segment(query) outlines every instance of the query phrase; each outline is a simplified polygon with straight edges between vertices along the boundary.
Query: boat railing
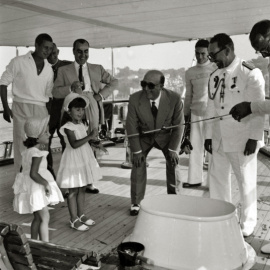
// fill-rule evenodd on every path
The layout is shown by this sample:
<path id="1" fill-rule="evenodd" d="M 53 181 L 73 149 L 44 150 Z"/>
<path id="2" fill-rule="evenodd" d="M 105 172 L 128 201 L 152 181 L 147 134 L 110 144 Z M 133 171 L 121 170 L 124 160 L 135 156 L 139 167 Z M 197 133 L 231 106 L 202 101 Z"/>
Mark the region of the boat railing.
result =
<path id="1" fill-rule="evenodd" d="M 1 124 L 0 129 L 1 134 L 0 149 L 0 166 L 13 163 L 13 130 L 12 123 L 7 123 L 3 118 L 3 110 L 1 102 L 0 104 L 0 112 Z M 106 117 L 107 121 L 111 116 L 111 127 L 107 131 L 106 136 L 107 134 L 107 139 L 112 139 L 113 142 L 118 136 L 123 137 L 124 135 L 123 133 L 119 134 L 112 132 L 117 128 L 119 129 L 121 122 L 125 121 L 126 119 L 128 99 L 122 99 L 120 100 L 107 100 L 103 102 L 104 106 L 108 106 L 111 104 L 112 107 L 110 111 L 112 115 Z M 269 121 L 270 123 L 270 118 L 268 114 L 265 120 L 264 137 L 265 146 L 262 152 L 270 155 L 270 128 Z M 54 138 L 58 137 L 57 133 L 55 133 Z M 61 150 L 60 147 L 56 147 L 55 149 Z M 268 101 L 270 98 L 266 97 Z"/>
<path id="2" fill-rule="evenodd" d="M 13 157 L 13 127 L 12 123 L 6 122 L 3 118 L 3 110 L 2 103 L 0 103 L 0 130 L 1 134 L 0 147 L 0 166 L 3 165 L 11 164 L 14 162 Z M 115 133 L 110 131 L 116 129 L 115 124 L 117 127 L 121 126 L 121 121 L 123 120 L 122 111 L 123 113 L 122 107 L 130 101 L 127 99 L 118 99 L 116 100 L 107 100 L 103 102 L 104 106 L 113 106 L 110 110 L 111 114 L 105 116 L 106 122 L 111 120 L 111 125 L 110 130 L 107 131 L 106 134 L 107 139 L 116 139 L 112 136 L 120 136 L 124 137 L 124 134 L 113 134 Z M 59 145 L 52 145 L 53 149 L 52 150 L 53 152 L 57 152 L 61 151 L 60 142 Z M 58 137 L 57 132 L 55 132 L 53 139 Z M 10 108 L 12 105 L 12 103 L 9 103 Z M 106 124 L 106 125 L 108 129 L 108 124 Z"/>

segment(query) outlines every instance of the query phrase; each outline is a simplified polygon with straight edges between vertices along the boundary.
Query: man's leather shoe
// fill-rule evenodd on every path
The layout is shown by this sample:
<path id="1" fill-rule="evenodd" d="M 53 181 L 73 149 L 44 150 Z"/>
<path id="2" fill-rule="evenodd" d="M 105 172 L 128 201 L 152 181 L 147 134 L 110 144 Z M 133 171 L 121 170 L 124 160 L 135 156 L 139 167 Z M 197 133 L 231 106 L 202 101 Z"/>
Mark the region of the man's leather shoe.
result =
<path id="1" fill-rule="evenodd" d="M 201 186 L 201 183 L 195 184 L 183 183 L 182 187 L 183 185 L 183 188 L 188 188 L 197 187 Z"/>
<path id="2" fill-rule="evenodd" d="M 133 216 L 137 216 L 139 212 L 140 209 L 140 205 L 138 204 L 132 204 L 130 210 L 130 215 Z"/>
<path id="3" fill-rule="evenodd" d="M 95 187 L 91 185 L 88 185 L 86 188 L 86 192 L 94 194 L 98 194 L 99 193 L 99 189 L 98 189 Z"/>

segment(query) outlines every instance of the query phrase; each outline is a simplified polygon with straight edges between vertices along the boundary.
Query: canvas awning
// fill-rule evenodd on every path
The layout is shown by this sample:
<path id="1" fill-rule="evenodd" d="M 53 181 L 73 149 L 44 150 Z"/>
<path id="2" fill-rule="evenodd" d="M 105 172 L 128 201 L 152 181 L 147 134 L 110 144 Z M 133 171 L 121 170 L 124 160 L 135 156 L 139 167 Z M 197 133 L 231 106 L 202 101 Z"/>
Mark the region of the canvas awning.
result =
<path id="1" fill-rule="evenodd" d="M 118 47 L 162 43 L 210 37 L 215 34 L 222 32 L 232 35 L 248 33 L 255 22 L 264 19 L 270 19 L 270 0 L 264 0 L 34 0 L 0 0 L 0 46 L 33 46 L 35 37 L 41 33 L 47 33 L 51 35 L 59 47 L 71 47 L 74 40 L 78 38 L 84 38 L 88 40 L 92 48 Z"/>

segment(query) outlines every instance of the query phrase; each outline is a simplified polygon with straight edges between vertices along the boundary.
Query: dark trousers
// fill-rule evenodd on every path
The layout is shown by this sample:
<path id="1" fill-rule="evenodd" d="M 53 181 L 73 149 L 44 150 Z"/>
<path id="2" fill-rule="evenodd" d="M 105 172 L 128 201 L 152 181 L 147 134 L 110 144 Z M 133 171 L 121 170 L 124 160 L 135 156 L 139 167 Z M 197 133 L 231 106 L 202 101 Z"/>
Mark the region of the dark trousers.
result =
<path id="1" fill-rule="evenodd" d="M 51 147 L 52 139 L 55 132 L 56 131 L 60 140 L 60 143 L 62 147 L 62 152 L 63 152 L 66 146 L 64 139 L 64 138 L 59 131 L 61 125 L 60 120 L 61 122 L 61 112 L 64 100 L 65 99 L 57 99 L 53 98 L 51 106 L 50 114 L 49 129 L 50 135 L 51 133 L 49 140 L 48 149 L 49 153 L 47 157 L 48 164 L 52 169 L 53 165 L 53 161 Z"/>
<path id="2" fill-rule="evenodd" d="M 141 163 L 141 167 L 137 167 L 133 166 L 132 168 L 131 175 L 131 203 L 134 204 L 140 204 L 141 200 L 144 198 L 146 187 L 147 178 L 146 163 L 146 158 L 151 149 L 154 147 L 162 151 L 164 156 L 166 159 L 166 171 L 167 193 L 170 194 L 176 194 L 175 187 L 175 165 L 172 165 L 171 160 L 167 159 L 168 153 L 168 145 L 161 149 L 157 143 L 153 143 L 155 144 L 151 146 L 143 152 L 143 153 L 145 157 L 145 161 Z"/>

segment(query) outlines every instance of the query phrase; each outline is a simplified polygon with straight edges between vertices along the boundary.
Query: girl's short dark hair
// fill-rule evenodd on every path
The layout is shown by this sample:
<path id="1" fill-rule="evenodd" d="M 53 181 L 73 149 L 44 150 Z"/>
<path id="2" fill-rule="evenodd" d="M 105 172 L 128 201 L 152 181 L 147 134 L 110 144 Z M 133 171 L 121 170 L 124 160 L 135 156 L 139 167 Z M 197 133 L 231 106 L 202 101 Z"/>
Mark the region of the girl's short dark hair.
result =
<path id="1" fill-rule="evenodd" d="M 36 138 L 30 137 L 26 137 L 28 138 L 24 141 L 23 142 L 24 146 L 28 148 L 30 148 L 38 144 L 38 139 Z"/>
<path id="2" fill-rule="evenodd" d="M 69 103 L 68 108 L 70 111 L 72 107 L 76 108 L 84 108 L 86 107 L 86 103 L 84 99 L 80 97 L 76 98 Z M 61 126 L 65 125 L 67 122 L 71 122 L 72 120 L 71 116 L 65 111 L 64 112 L 61 119 Z"/>
<path id="3" fill-rule="evenodd" d="M 80 97 L 76 98 L 69 103 L 68 108 L 71 109 L 72 107 L 79 108 L 84 108 L 86 107 L 86 103 L 84 99 Z"/>

